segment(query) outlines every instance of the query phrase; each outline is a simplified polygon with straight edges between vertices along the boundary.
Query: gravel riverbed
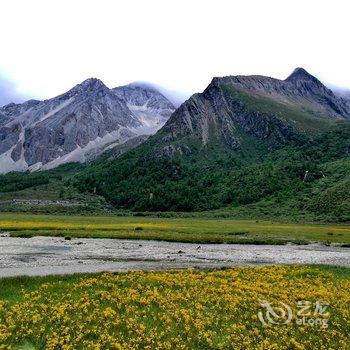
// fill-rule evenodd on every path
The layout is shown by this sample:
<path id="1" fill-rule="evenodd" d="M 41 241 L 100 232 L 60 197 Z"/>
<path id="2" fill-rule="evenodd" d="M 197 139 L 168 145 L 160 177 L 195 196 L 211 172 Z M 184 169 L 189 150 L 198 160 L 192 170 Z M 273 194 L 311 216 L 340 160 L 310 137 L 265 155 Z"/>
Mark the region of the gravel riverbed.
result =
<path id="1" fill-rule="evenodd" d="M 213 268 L 243 265 L 276 264 L 320 264 L 346 266 L 350 268 L 350 249 L 337 246 L 326 246 L 314 244 L 306 245 L 250 245 L 228 244 L 199 244 L 157 241 L 145 241 L 110 239 L 76 239 L 66 240 L 63 238 L 53 237 L 14 238 L 3 235 L 0 238 L 0 277 L 28 275 L 70 274 L 75 273 L 109 271 L 119 272 L 133 270 L 156 270 L 192 267 L 207 268 Z"/>

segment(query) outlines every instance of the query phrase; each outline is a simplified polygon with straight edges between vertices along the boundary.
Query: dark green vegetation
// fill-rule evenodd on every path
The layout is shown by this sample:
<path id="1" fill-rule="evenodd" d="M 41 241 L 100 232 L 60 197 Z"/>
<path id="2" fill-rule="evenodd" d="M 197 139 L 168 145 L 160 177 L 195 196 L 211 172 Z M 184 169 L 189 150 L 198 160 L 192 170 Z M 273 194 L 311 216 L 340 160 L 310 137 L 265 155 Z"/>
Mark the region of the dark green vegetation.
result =
<path id="1" fill-rule="evenodd" d="M 4 175 L 0 175 L 0 212 L 14 212 L 59 213 L 71 214 L 84 213 L 98 213 L 111 211 L 112 208 L 108 205 L 103 197 L 87 193 L 80 193 L 72 184 L 72 176 L 83 169 L 82 165 L 74 163 L 64 165 L 52 170 L 32 173 L 27 172 L 23 173 L 12 173 Z"/>
<path id="2" fill-rule="evenodd" d="M 67 216 L 8 214 L 0 214 L 0 231 L 8 231 L 14 237 L 49 236 L 88 238 L 145 239 L 200 243 L 233 243 L 256 244 L 285 244 L 289 242 L 297 244 L 304 244 L 319 242 L 324 244 L 339 243 L 345 246 L 350 246 L 350 228 L 346 225 L 285 224 L 268 221 L 227 219 L 181 218 L 167 218 L 115 216 Z"/>
<path id="3" fill-rule="evenodd" d="M 256 146 L 259 141 L 255 141 L 254 147 L 235 152 L 230 151 L 222 146 L 213 145 L 197 153 L 183 157 L 179 156 L 154 158 L 147 156 L 158 136 L 117 159 L 99 161 L 88 167 L 76 165 L 66 165 L 54 170 L 31 174 L 27 173 L 0 175 L 0 211 L 51 213 L 98 213 L 111 211 L 105 200 L 113 204 L 120 214 L 129 210 L 134 211 L 136 215 L 147 215 L 140 212 L 149 212 L 159 216 L 197 216 L 276 219 L 286 221 L 323 221 L 346 222 L 350 220 L 350 123 L 342 122 L 331 130 L 310 140 L 296 141 L 270 152 Z"/>
<path id="4" fill-rule="evenodd" d="M 92 191 L 95 187 L 97 192 L 118 208 L 129 209 L 135 211 L 202 211 L 228 207 L 239 217 L 285 217 L 309 220 L 350 221 L 350 157 L 350 123 L 342 122 L 330 130 L 312 138 L 292 142 L 271 152 L 260 152 L 261 148 L 253 152 L 249 148 L 233 152 L 221 147 L 208 145 L 205 150 L 185 157 L 157 158 L 147 157 L 153 142 L 157 142 L 157 137 L 144 145 L 127 153 L 118 159 L 110 162 L 97 164 L 85 170 L 74 178 L 75 186 L 81 191 Z M 223 211 L 222 215 L 230 215 L 228 211 Z"/>
<path id="5" fill-rule="evenodd" d="M 34 173 L 27 172 L 23 173 L 19 172 L 10 173 L 6 175 L 0 175 L 0 193 L 15 192 L 27 189 L 49 184 L 53 182 L 63 180 L 63 177 L 67 178 L 83 168 L 83 166 L 77 163 L 71 163 L 69 164 L 63 165 L 55 169 L 47 171 L 41 172 L 32 172 Z M 66 181 L 65 185 L 69 186 L 69 181 Z"/>

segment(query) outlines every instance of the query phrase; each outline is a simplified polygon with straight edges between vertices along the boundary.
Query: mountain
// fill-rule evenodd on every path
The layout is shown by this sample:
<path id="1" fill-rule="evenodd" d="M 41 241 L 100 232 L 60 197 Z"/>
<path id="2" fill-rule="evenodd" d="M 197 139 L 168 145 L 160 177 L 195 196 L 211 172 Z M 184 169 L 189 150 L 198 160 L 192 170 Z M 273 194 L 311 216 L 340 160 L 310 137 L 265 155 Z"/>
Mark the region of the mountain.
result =
<path id="1" fill-rule="evenodd" d="M 119 87 L 112 89 L 113 93 L 127 104 L 127 106 L 131 111 L 143 125 L 143 134 L 154 134 L 159 128 L 163 126 L 175 109 L 171 102 L 159 92 L 152 87 L 135 83 L 125 86 Z"/>
<path id="2" fill-rule="evenodd" d="M 171 142 L 185 137 L 200 140 L 200 147 L 204 146 L 211 140 L 215 139 L 219 142 L 223 142 L 233 150 L 241 148 L 244 141 L 248 136 L 260 140 L 264 140 L 271 145 L 291 140 L 299 135 L 310 134 L 324 130 L 338 120 L 350 119 L 350 106 L 342 99 L 338 97 L 318 80 L 301 68 L 297 68 L 285 81 L 263 76 L 231 76 L 220 78 L 214 78 L 211 83 L 202 93 L 193 95 L 190 99 L 181 105 L 161 131 L 164 135 L 163 141 Z M 172 147 L 173 153 L 176 148 Z M 177 149 L 181 154 L 181 149 Z"/>
<path id="3" fill-rule="evenodd" d="M 121 145 L 133 138 L 140 140 L 139 136 L 153 134 L 163 125 L 175 109 L 173 105 L 160 93 L 154 89 L 143 86 L 128 86 L 109 89 L 98 79 L 90 78 L 61 95 L 45 101 L 30 100 L 22 104 L 10 104 L 0 108 L 0 173 L 14 171 L 50 169 L 68 162 L 83 162 L 95 158 L 105 150 Z"/>
<path id="4" fill-rule="evenodd" d="M 102 159 L 75 176 L 75 186 L 82 192 L 95 192 L 104 197 L 116 207 L 138 211 L 193 211 L 215 209 L 229 205 L 236 206 L 252 204 L 273 197 L 280 202 L 283 197 L 288 204 L 292 197 L 296 206 L 305 207 L 305 198 L 310 198 L 317 193 L 319 180 L 323 187 L 332 166 L 328 162 L 347 160 L 350 154 L 350 108 L 345 100 L 337 96 L 317 79 L 301 68 L 297 68 L 287 79 L 282 80 L 261 76 L 231 76 L 213 79 L 209 86 L 201 93 L 193 95 L 176 110 L 162 128 L 145 142 L 115 160 Z M 330 177 L 329 186 L 336 185 L 336 177 Z M 341 193 L 345 204 L 348 195 L 346 191 Z M 316 192 L 310 192 L 314 183 Z M 346 172 L 342 172 L 341 178 L 346 176 Z M 346 206 L 341 210 L 346 212 Z"/>

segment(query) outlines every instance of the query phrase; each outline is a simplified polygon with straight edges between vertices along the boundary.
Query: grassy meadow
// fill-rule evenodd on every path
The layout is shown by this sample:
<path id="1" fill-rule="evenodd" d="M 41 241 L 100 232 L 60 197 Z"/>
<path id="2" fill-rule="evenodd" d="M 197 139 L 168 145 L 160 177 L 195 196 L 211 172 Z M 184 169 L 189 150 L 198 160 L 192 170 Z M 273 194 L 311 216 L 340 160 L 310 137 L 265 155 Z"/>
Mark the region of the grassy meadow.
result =
<path id="1" fill-rule="evenodd" d="M 138 239 L 146 239 L 206 243 L 228 243 L 283 244 L 290 242 L 298 244 L 316 242 L 321 242 L 325 244 L 338 243 L 345 245 L 350 245 L 350 225 L 289 224 L 254 220 L 220 219 L 188 218 L 167 218 L 124 216 L 68 216 L 36 215 L 0 213 L 0 231 L 9 231 L 11 236 L 28 237 L 41 235 L 48 236 L 103 238 Z"/>
<path id="2" fill-rule="evenodd" d="M 309 266 L 271 266 L 267 267 L 242 267 L 231 269 L 209 271 L 187 270 L 167 272 L 132 272 L 120 274 L 105 273 L 94 275 L 84 275 L 10 278 L 1 280 L 0 301 L 0 349 L 213 349 L 275 349 L 350 349 L 349 329 L 350 317 L 350 270 L 344 268 Z M 282 324 L 285 318 L 278 319 L 278 324 L 263 325 L 258 315 L 259 311 L 266 316 L 261 300 L 269 301 L 277 308 L 282 302 L 290 306 L 293 316 L 286 324 Z M 313 307 L 301 314 L 296 305 L 298 301 L 309 301 Z M 300 325 L 297 320 L 304 315 L 307 319 L 316 317 L 323 321 L 316 324 L 307 323 Z M 317 312 L 312 308 L 321 300 L 328 303 L 327 312 Z"/>
<path id="3" fill-rule="evenodd" d="M 61 276 L 0 278 L 0 349 L 34 350 L 117 349 L 213 349 L 276 350 L 337 349 L 346 350 L 350 348 L 349 328 L 350 320 L 350 269 L 337 267 L 295 266 L 242 267 L 214 270 L 199 270 L 191 269 L 175 271 L 86 274 Z M 350 247 L 350 225 L 290 224 L 269 221 L 207 218 L 163 218 L 147 216 L 68 216 L 0 213 L 0 232 L 8 232 L 15 237 L 30 237 L 39 235 L 69 237 L 148 239 L 189 242 L 267 244 L 306 243 L 319 242 L 324 244 L 337 243 Z M 318 315 L 313 311 L 306 319 L 318 317 L 319 324 L 299 324 L 297 302 L 308 301 L 314 307 L 320 300 L 329 303 L 328 313 Z M 277 319 L 277 324 L 263 324 L 259 317 L 259 311 L 266 322 L 266 309 L 260 304 L 264 299 L 276 308 L 289 304 L 294 315 L 285 325 L 283 317 Z"/>

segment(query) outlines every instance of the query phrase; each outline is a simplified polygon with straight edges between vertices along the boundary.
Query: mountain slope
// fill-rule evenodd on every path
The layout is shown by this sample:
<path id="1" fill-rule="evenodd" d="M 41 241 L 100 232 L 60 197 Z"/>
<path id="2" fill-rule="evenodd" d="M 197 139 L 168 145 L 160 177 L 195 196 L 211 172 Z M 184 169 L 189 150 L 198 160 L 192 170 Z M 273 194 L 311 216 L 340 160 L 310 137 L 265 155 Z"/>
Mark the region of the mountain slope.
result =
<path id="1" fill-rule="evenodd" d="M 143 125 L 144 134 L 154 134 L 159 128 L 163 126 L 175 109 L 172 103 L 159 92 L 153 88 L 145 85 L 135 83 L 112 89 L 115 94 L 122 100 L 126 102 L 127 106 Z"/>
<path id="2" fill-rule="evenodd" d="M 301 135 L 308 135 L 327 129 L 338 120 L 350 119 L 350 108 L 344 100 L 336 96 L 314 77 L 301 68 L 297 68 L 285 81 L 262 76 L 232 76 L 220 78 L 214 78 L 211 83 L 203 93 L 194 95 L 177 109 L 174 114 L 161 131 L 164 135 L 163 140 L 167 141 L 178 140 L 185 137 L 193 137 L 200 141 L 201 148 L 211 140 L 216 139 L 222 142 L 232 149 L 238 149 L 243 147 L 244 135 L 260 140 L 264 140 L 271 146 L 289 141 Z"/>
<path id="3" fill-rule="evenodd" d="M 132 106 L 126 95 L 121 96 L 120 91 L 129 87 L 111 89 L 107 88 L 99 79 L 91 78 L 76 86 L 66 93 L 54 98 L 43 101 L 30 100 L 22 104 L 11 104 L 0 108 L 0 173 L 15 171 L 49 169 L 64 163 L 77 161 L 84 162 L 102 153 L 105 148 L 122 144 L 132 138 L 147 134 L 152 134 L 162 126 L 174 110 L 172 104 L 158 92 L 152 89 L 142 88 L 135 88 L 134 96 L 135 102 Z"/>
<path id="4" fill-rule="evenodd" d="M 169 210 L 185 211 L 214 209 L 229 205 L 236 206 L 251 204 L 278 195 L 299 200 L 298 193 L 309 188 L 311 182 L 321 180 L 323 163 L 349 157 L 350 144 L 350 112 L 344 100 L 337 97 L 316 79 L 302 69 L 298 69 L 284 81 L 262 76 L 215 78 L 203 93 L 194 95 L 176 110 L 162 129 L 144 143 L 115 160 L 98 162 L 75 177 L 75 184 L 80 191 L 95 191 L 119 208 L 148 211 Z M 308 180 L 303 181 L 307 171 L 309 175 Z"/>

